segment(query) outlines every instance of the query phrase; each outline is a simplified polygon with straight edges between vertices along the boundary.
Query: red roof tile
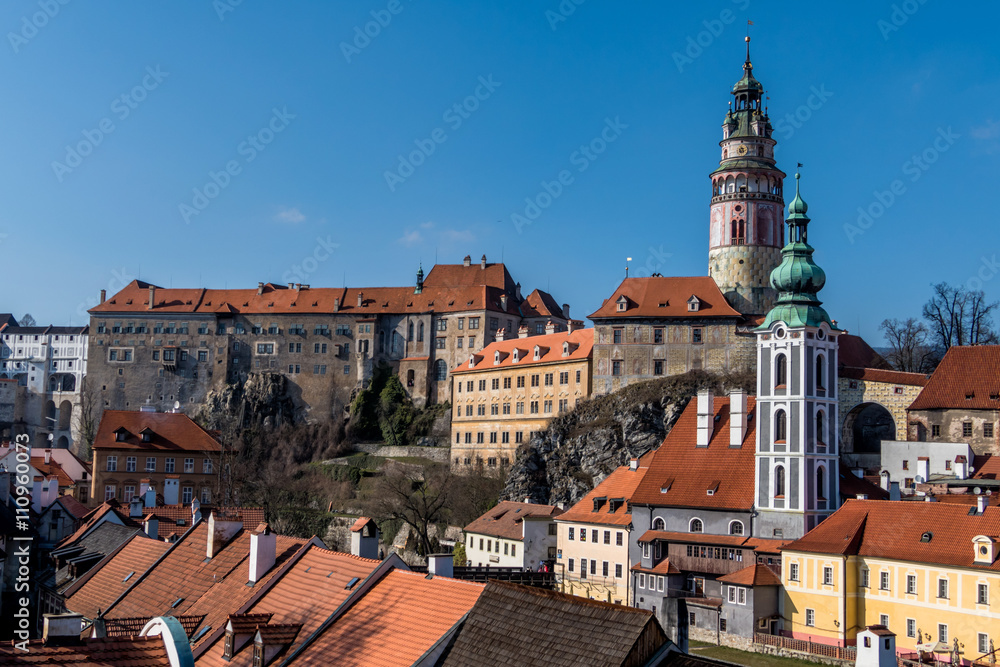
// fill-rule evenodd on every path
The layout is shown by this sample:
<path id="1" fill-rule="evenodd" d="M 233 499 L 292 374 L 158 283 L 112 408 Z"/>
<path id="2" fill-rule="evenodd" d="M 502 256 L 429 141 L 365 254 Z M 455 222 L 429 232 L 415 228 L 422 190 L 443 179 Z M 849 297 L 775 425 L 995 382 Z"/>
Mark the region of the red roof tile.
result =
<path id="1" fill-rule="evenodd" d="M 729 317 L 737 319 L 743 317 L 728 304 L 714 279 L 708 276 L 700 277 L 664 277 L 626 278 L 598 310 L 588 317 L 593 320 L 608 318 L 652 317 L 657 318 L 696 318 Z M 688 300 L 693 296 L 701 303 L 697 311 L 689 311 Z M 622 296 L 626 299 L 627 309 L 623 312 L 618 312 L 617 303 Z"/>
<path id="2" fill-rule="evenodd" d="M 978 479 L 1000 479 L 1000 456 L 987 455 L 976 455 L 973 460 L 973 472 L 972 477 Z"/>
<path id="3" fill-rule="evenodd" d="M 63 495 L 58 497 L 56 501 L 60 503 L 66 510 L 70 514 L 75 518 L 81 519 L 91 511 L 87 506 L 80 502 L 75 497 L 68 495 Z"/>
<path id="4" fill-rule="evenodd" d="M 104 410 L 93 445 L 93 449 L 120 449 L 178 451 L 221 451 L 221 446 L 217 439 L 183 413 L 166 413 L 134 411 Z M 152 431 L 151 442 L 143 442 L 139 433 L 148 428 Z M 116 434 L 121 428 L 128 432 L 123 442 L 117 441 Z"/>
<path id="5" fill-rule="evenodd" d="M 664 559 L 651 568 L 646 568 L 639 564 L 634 565 L 631 569 L 633 571 L 659 575 L 680 574 L 680 570 L 669 562 L 669 559 Z"/>
<path id="6" fill-rule="evenodd" d="M 648 468 L 653 453 L 648 453 L 640 459 L 637 470 L 631 470 L 629 466 L 621 466 L 615 470 L 583 498 L 558 517 L 559 521 L 605 525 L 617 525 L 624 526 L 631 523 L 631 515 L 628 511 L 628 505 L 635 490 Z M 600 498 L 604 499 L 598 511 L 594 511 L 594 500 Z M 613 512 L 611 500 L 622 499 L 620 504 L 616 503 Z"/>
<path id="7" fill-rule="evenodd" d="M 0 665 L 30 665 L 95 667 L 108 666 L 150 667 L 169 666 L 170 662 L 163 638 L 159 636 L 149 637 L 109 638 L 87 639 L 78 645 L 68 646 L 46 646 L 40 639 L 29 642 L 27 654 L 15 649 L 10 644 L 0 645 Z"/>
<path id="8" fill-rule="evenodd" d="M 838 344 L 838 360 L 840 365 L 844 367 L 891 370 L 891 365 L 880 355 L 861 337 L 850 334 L 842 334 L 837 338 Z"/>
<path id="9" fill-rule="evenodd" d="M 844 367 L 839 370 L 839 377 L 879 383 L 908 386 L 925 386 L 929 379 L 925 374 L 903 372 L 872 368 L 866 368 Z"/>
<path id="10" fill-rule="evenodd" d="M 487 263 L 485 270 L 481 266 L 481 262 L 470 263 L 470 267 L 463 264 L 435 264 L 426 276 L 423 283 L 424 288 L 435 287 L 486 286 L 502 289 L 512 293 L 515 289 L 515 283 L 503 263 Z"/>
<path id="11" fill-rule="evenodd" d="M 537 518 L 552 518 L 559 517 L 564 512 L 555 506 L 507 501 L 502 501 L 498 505 L 481 516 L 465 527 L 465 532 L 499 537 L 514 540 L 521 540 L 523 536 L 523 520 L 528 517 Z"/>
<path id="12" fill-rule="evenodd" d="M 766 565 L 758 564 L 754 564 L 730 574 L 720 577 L 718 581 L 731 584 L 747 586 L 781 586 L 781 579 L 770 569 Z"/>
<path id="13" fill-rule="evenodd" d="M 362 516 L 357 519 L 352 525 L 350 529 L 351 532 L 358 532 L 362 530 L 368 523 L 374 521 L 371 518 Z"/>
<path id="14" fill-rule="evenodd" d="M 907 410 L 952 409 L 977 409 L 1000 410 L 1000 345 L 978 346 L 954 346 L 949 349 L 924 388 Z"/>
<path id="15" fill-rule="evenodd" d="M 522 302 L 520 315 L 525 318 L 534 317 L 548 317 L 564 319 L 564 315 L 560 306 L 551 295 L 543 291 L 536 289 Z"/>
<path id="16" fill-rule="evenodd" d="M 109 521 L 131 527 L 140 528 L 139 524 L 132 520 L 127 513 L 120 512 L 117 500 L 104 503 L 91 511 L 82 518 L 82 523 L 75 531 L 60 542 L 59 547 L 71 544 L 87 534 L 94 528 L 104 521 Z"/>
<path id="17" fill-rule="evenodd" d="M 66 607 L 71 611 L 82 614 L 85 618 L 92 619 L 96 618 L 100 611 L 104 611 L 142 575 L 170 547 L 167 543 L 151 539 L 140 534 L 134 536 L 117 550 L 113 552 L 90 570 L 66 592 Z M 144 618 L 153 614 L 142 614 Z"/>
<path id="18" fill-rule="evenodd" d="M 43 456 L 31 457 L 30 462 L 32 466 L 46 477 L 57 477 L 59 487 L 66 487 L 74 485 L 75 481 L 64 470 L 58 463 L 53 460 L 46 464 Z"/>
<path id="19" fill-rule="evenodd" d="M 526 338 L 517 338 L 491 343 L 480 352 L 473 354 L 473 367 L 468 360 L 452 370 L 452 373 L 487 371 L 506 368 L 574 361 L 591 358 L 594 338 L 594 329 L 581 329 L 576 331 L 533 336 Z M 569 343 L 569 356 L 563 356 L 563 343 Z M 534 348 L 539 347 L 540 359 L 534 360 Z M 514 348 L 518 350 L 518 362 L 514 362 Z M 495 363 L 495 355 L 500 352 L 500 363 Z"/>

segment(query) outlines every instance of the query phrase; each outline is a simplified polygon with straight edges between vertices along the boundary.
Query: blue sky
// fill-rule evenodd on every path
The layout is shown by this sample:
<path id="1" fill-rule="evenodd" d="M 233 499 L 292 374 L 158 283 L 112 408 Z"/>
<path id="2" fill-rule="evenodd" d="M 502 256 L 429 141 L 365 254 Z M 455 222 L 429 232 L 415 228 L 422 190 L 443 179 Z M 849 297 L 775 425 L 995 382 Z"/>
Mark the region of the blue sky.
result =
<path id="1" fill-rule="evenodd" d="M 40 322 L 79 323 L 103 287 L 113 292 L 134 276 L 164 286 L 252 287 L 259 281 L 304 282 L 317 286 L 411 285 L 418 263 L 457 262 L 466 254 L 504 260 L 523 287 L 548 289 L 578 317 L 593 312 L 621 280 L 628 255 L 638 274 L 703 275 L 707 272 L 709 173 L 716 167 L 729 87 L 741 76 L 746 19 L 752 19 L 754 73 L 768 89 L 781 169 L 790 175 L 803 162 L 802 186 L 813 220 L 810 238 L 829 280 L 821 296 L 839 323 L 877 342 L 881 319 L 918 314 L 933 281 L 968 284 L 1000 299 L 1000 237 L 991 200 L 1000 152 L 1000 43 L 993 31 L 1000 9 L 995 2 L 893 2 L 783 3 L 746 0 L 689 3 L 540 0 L 536 2 L 393 0 L 270 3 L 232 0 L 167 3 L 10 0 L 0 10 L 0 118 L 0 251 L 5 260 L 1 311 L 32 312 Z M 511 221 L 547 188 L 556 195 L 529 226 Z M 603 133 L 613 139 L 600 154 L 579 152 Z"/>

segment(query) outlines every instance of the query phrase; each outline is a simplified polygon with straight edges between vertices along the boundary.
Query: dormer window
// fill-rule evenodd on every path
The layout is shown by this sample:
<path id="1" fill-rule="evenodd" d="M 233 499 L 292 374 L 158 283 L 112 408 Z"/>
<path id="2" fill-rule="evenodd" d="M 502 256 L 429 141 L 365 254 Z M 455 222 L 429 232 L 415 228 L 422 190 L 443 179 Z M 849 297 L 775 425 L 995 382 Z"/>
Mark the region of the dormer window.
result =
<path id="1" fill-rule="evenodd" d="M 540 359 L 540 347 L 536 345 L 534 348 L 534 352 L 533 359 L 534 360 L 536 361 Z"/>
<path id="2" fill-rule="evenodd" d="M 569 356 L 570 352 L 569 347 L 569 343 L 564 341 L 563 345 L 562 356 L 564 357 Z"/>
<path id="3" fill-rule="evenodd" d="M 694 294 L 687 300 L 688 312 L 698 312 L 700 309 L 700 301 Z"/>
<path id="4" fill-rule="evenodd" d="M 115 442 L 125 442 L 129 436 L 129 432 L 124 428 L 120 428 L 115 431 Z"/>
<path id="5" fill-rule="evenodd" d="M 140 433 L 141 433 L 141 440 L 146 443 L 151 442 L 153 433 L 148 427 L 143 429 Z"/>
<path id="6" fill-rule="evenodd" d="M 262 643 L 255 643 L 253 648 L 252 663 L 253 667 L 264 667 L 264 648 Z"/>
<path id="7" fill-rule="evenodd" d="M 593 512 L 599 512 L 605 503 L 607 499 L 606 497 L 598 497 L 593 499 Z"/>
<path id="8" fill-rule="evenodd" d="M 494 365 L 498 365 L 500 362 L 500 355 L 499 351 L 496 351 L 494 355 Z"/>
<path id="9" fill-rule="evenodd" d="M 974 562 L 978 564 L 992 564 L 994 560 L 994 540 L 984 535 L 980 535 L 973 538 L 974 554 Z"/>
<path id="10" fill-rule="evenodd" d="M 628 307 L 628 300 L 623 294 L 616 302 L 616 306 L 617 312 L 625 312 Z"/>

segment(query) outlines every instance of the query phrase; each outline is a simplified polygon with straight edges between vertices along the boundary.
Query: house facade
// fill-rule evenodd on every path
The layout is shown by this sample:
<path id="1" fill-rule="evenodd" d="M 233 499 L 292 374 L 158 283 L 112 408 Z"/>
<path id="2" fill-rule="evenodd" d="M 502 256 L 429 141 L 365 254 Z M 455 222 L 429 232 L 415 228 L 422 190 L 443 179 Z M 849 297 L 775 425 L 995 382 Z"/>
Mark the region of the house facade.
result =
<path id="1" fill-rule="evenodd" d="M 464 528 L 466 557 L 471 566 L 482 567 L 511 567 L 537 569 L 544 562 L 551 562 L 556 559 L 557 541 L 557 526 L 554 519 L 564 512 L 557 507 L 524 502 L 503 501 Z"/>

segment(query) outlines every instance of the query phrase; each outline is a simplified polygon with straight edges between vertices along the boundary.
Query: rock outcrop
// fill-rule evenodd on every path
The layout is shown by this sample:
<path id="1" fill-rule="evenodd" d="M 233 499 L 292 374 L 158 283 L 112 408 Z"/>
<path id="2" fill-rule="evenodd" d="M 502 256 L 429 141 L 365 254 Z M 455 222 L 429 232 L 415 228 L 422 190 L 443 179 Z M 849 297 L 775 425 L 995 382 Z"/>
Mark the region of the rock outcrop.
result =
<path id="1" fill-rule="evenodd" d="M 217 426 L 211 422 L 218 420 L 220 415 L 227 415 L 234 419 L 237 426 L 242 427 L 261 425 L 269 427 L 295 423 L 295 413 L 294 402 L 288 394 L 288 381 L 284 375 L 277 373 L 251 373 L 244 382 L 225 385 L 221 390 L 208 392 L 203 410 L 211 428 Z"/>
<path id="2" fill-rule="evenodd" d="M 564 503 L 568 506 L 578 501 L 617 467 L 658 447 L 689 401 L 701 387 L 709 387 L 717 391 L 733 386 L 741 386 L 753 392 L 753 379 L 745 377 L 724 378 L 695 370 L 686 374 L 632 385 L 620 391 L 579 404 L 573 411 L 554 420 L 548 429 L 520 448 L 511 468 L 501 499 L 522 501 L 529 496 L 533 502 L 551 504 Z"/>

